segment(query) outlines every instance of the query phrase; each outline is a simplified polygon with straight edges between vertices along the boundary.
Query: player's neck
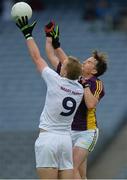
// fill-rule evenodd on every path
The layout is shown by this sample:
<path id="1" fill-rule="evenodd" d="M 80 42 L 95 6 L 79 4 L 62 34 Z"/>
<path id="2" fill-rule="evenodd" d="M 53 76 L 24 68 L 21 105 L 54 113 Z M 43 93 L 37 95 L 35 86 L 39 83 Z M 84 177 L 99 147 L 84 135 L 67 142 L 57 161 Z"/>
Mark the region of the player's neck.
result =
<path id="1" fill-rule="evenodd" d="M 83 74 L 82 77 L 89 79 L 93 77 L 93 75 L 91 74 Z"/>

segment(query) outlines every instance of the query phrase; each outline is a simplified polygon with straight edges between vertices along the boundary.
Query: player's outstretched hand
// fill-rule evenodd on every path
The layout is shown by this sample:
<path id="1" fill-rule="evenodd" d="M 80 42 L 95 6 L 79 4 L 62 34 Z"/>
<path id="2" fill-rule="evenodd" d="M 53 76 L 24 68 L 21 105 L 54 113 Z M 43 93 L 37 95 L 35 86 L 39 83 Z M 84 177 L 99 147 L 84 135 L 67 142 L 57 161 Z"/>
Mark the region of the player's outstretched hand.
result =
<path id="1" fill-rule="evenodd" d="M 21 18 L 17 20 L 16 24 L 22 32 L 25 38 L 28 39 L 32 37 L 32 32 L 36 24 L 36 21 L 34 21 L 30 26 L 28 23 L 28 17 L 26 16 L 25 16 L 21 17 Z"/>
<path id="2" fill-rule="evenodd" d="M 60 26 L 56 25 L 55 29 L 51 32 L 50 33 L 52 37 L 52 44 L 55 50 L 56 49 L 60 47 L 59 34 L 59 27 Z"/>
<path id="3" fill-rule="evenodd" d="M 46 26 L 45 24 L 45 32 L 47 37 L 52 37 L 52 44 L 55 50 L 56 49 L 60 47 L 59 36 L 59 27 L 57 24 L 55 28 L 55 22 L 54 21 L 50 21 Z"/>
<path id="4" fill-rule="evenodd" d="M 55 23 L 54 21 L 51 21 L 47 24 L 46 24 L 44 28 L 46 36 L 48 37 L 52 37 L 52 35 L 50 33 L 54 31 Z"/>

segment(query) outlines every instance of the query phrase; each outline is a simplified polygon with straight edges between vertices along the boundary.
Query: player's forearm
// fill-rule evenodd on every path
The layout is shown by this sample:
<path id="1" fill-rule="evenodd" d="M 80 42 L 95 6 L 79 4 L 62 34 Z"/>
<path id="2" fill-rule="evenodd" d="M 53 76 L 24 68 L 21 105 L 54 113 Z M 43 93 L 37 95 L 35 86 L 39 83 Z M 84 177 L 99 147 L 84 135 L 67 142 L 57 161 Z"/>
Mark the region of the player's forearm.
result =
<path id="1" fill-rule="evenodd" d="M 89 87 L 88 87 L 84 89 L 84 98 L 87 108 L 90 109 L 95 108 L 98 102 L 98 99 L 95 97 L 94 96 L 91 91 Z"/>
<path id="2" fill-rule="evenodd" d="M 52 45 L 52 39 L 49 37 L 47 37 L 46 40 L 46 44 L 45 48 L 47 56 L 50 62 L 55 69 L 56 69 L 59 62 L 59 61 L 55 54 L 54 49 Z"/>
<path id="3" fill-rule="evenodd" d="M 31 58 L 32 56 L 33 61 L 37 67 L 38 70 L 41 71 L 42 71 L 42 70 L 46 65 L 47 67 L 47 65 L 44 59 L 41 57 L 40 52 L 33 38 L 31 39 L 26 40 L 27 45 Z"/>
<path id="4" fill-rule="evenodd" d="M 26 40 L 27 46 L 29 50 L 29 52 L 31 56 L 34 60 L 35 61 L 40 58 L 40 52 L 33 38 L 31 39 Z"/>
<path id="5" fill-rule="evenodd" d="M 68 57 L 65 52 L 64 52 L 62 48 L 58 47 L 60 48 L 55 49 L 55 52 L 61 63 L 63 63 Z"/>

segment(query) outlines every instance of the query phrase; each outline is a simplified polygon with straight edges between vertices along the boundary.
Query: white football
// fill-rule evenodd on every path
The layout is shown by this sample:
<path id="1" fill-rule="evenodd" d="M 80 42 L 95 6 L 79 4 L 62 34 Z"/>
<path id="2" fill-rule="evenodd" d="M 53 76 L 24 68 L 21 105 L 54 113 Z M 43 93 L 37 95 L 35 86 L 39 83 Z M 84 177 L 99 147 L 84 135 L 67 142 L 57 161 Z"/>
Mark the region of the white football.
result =
<path id="1" fill-rule="evenodd" d="M 14 21 L 17 21 L 17 19 L 22 17 L 23 16 L 27 16 L 29 20 L 31 18 L 32 14 L 32 9 L 29 4 L 28 4 L 24 2 L 19 2 L 15 4 L 14 4 L 11 10 L 11 15 Z"/>

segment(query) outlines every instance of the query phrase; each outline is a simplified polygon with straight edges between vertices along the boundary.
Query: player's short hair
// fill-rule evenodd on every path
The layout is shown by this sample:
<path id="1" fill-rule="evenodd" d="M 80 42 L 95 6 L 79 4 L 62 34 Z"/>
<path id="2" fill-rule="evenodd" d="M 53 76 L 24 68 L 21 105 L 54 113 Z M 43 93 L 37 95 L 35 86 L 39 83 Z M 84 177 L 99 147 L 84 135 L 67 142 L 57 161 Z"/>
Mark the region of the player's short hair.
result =
<path id="1" fill-rule="evenodd" d="M 72 56 L 68 56 L 68 62 L 66 66 L 67 76 L 68 79 L 74 80 L 78 79 L 81 74 L 82 70 L 82 67 L 80 62 L 77 58 Z"/>
<path id="2" fill-rule="evenodd" d="M 107 68 L 107 55 L 105 53 L 99 52 L 96 50 L 94 52 L 93 50 L 93 55 L 91 55 L 95 58 L 97 62 L 96 67 L 97 73 L 95 75 L 96 77 L 100 76 L 106 72 Z"/>

